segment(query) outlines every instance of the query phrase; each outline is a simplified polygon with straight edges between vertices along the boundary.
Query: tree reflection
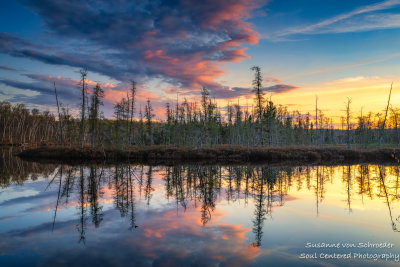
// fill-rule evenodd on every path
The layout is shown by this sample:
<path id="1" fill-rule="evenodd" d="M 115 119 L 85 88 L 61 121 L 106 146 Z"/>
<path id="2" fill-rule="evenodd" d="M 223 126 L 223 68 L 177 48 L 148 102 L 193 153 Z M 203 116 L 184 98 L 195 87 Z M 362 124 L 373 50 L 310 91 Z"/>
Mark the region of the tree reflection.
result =
<path id="1" fill-rule="evenodd" d="M 87 208 L 85 193 L 85 187 L 84 170 L 83 166 L 80 167 L 79 188 L 79 196 L 78 200 L 79 206 L 78 205 L 80 219 L 78 224 L 77 227 L 79 234 L 79 242 L 85 243 L 86 239 L 86 206 Z"/>
<path id="2" fill-rule="evenodd" d="M 63 166 L 61 166 L 59 173 L 60 173 L 59 180 L 59 184 L 57 198 L 56 206 L 54 212 L 53 222 L 52 227 L 52 231 L 54 231 L 55 221 L 56 223 L 56 217 L 58 209 L 60 197 L 62 181 L 63 173 Z"/>
<path id="3" fill-rule="evenodd" d="M 150 205 L 150 202 L 154 188 L 152 186 L 152 175 L 153 167 L 149 165 L 148 170 L 146 177 L 147 179 L 146 178 L 145 194 L 145 198 L 147 205 Z"/>
<path id="4" fill-rule="evenodd" d="M 92 217 L 92 221 L 96 228 L 99 227 L 99 226 L 103 219 L 103 215 L 102 211 L 103 207 L 99 204 L 99 197 L 101 197 L 100 186 L 100 182 L 102 175 L 102 169 L 98 175 L 98 171 L 97 167 L 92 165 L 90 168 L 90 172 L 88 182 L 88 195 L 90 206 L 90 212 Z"/>
<path id="5" fill-rule="evenodd" d="M 43 164 L 32 162 L 24 161 L 19 158 L 13 155 L 21 150 L 20 149 L 12 148 L 13 147 L 5 149 L 0 147 L 0 188 L 4 188 L 9 186 L 13 184 L 19 185 L 23 185 L 25 181 L 29 179 L 36 180 L 39 175 L 50 176 L 57 169 L 57 165 L 53 164 Z"/>
<path id="6" fill-rule="evenodd" d="M 132 168 L 132 166 L 120 165 L 122 166 L 116 166 L 114 172 L 114 176 L 113 176 L 115 192 L 114 201 L 116 207 L 120 212 L 121 217 L 128 217 L 130 222 L 130 227 L 128 228 L 132 230 L 138 227 L 136 224 L 135 209 L 135 179 L 136 175 L 135 172 L 136 168 Z M 141 181 L 138 182 L 141 183 Z"/>
<path id="7" fill-rule="evenodd" d="M 266 196 L 264 191 L 265 189 L 266 178 L 264 174 L 264 168 L 260 169 L 256 168 L 254 172 L 256 179 L 255 178 L 256 183 L 254 185 L 255 207 L 253 223 L 253 232 L 255 235 L 255 240 L 252 244 L 257 247 L 261 245 L 261 241 L 263 233 L 263 226 L 267 212 L 265 205 Z"/>
<path id="8" fill-rule="evenodd" d="M 388 209 L 391 222 L 391 224 L 393 231 L 398 232 L 400 232 L 400 231 L 397 227 L 397 225 L 393 219 L 391 205 L 390 206 L 389 194 L 387 188 L 385 184 L 386 173 L 384 168 L 382 166 L 378 166 L 379 170 L 379 174 L 381 186 L 381 188 L 384 194 L 384 196 L 386 199 L 386 201 Z M 397 217 L 396 221 L 399 222 L 399 217 Z M 396 191 L 397 193 L 397 189 L 396 187 Z"/>
<path id="9" fill-rule="evenodd" d="M 340 193 L 344 202 L 343 206 L 350 212 L 356 205 L 352 204 L 359 199 L 363 204 L 366 199 L 384 201 L 387 207 L 392 230 L 398 232 L 400 221 L 394 204 L 400 202 L 399 181 L 400 171 L 399 166 L 377 166 L 371 165 L 278 167 L 266 166 L 172 166 L 158 167 L 125 164 L 109 167 L 99 165 L 81 166 L 54 165 L 13 162 L 4 155 L 1 161 L 0 177 L 1 185 L 5 187 L 13 183 L 21 184 L 30 179 L 34 180 L 43 177 L 49 177 L 46 182 L 47 188 L 52 188 L 56 198 L 51 207 L 53 212 L 51 230 L 55 230 L 62 209 L 73 205 L 77 212 L 77 228 L 79 235 L 79 242 L 86 243 L 87 227 L 99 228 L 104 224 L 105 218 L 108 208 L 113 206 L 129 224 L 128 229 L 133 230 L 137 228 L 141 218 L 136 216 L 136 208 L 141 205 L 154 206 L 160 196 L 156 191 L 163 189 L 165 198 L 176 207 L 177 212 L 186 212 L 191 209 L 196 209 L 199 224 L 206 227 L 213 223 L 213 215 L 217 209 L 217 204 L 221 201 L 228 205 L 252 205 L 253 213 L 251 217 L 253 238 L 251 246 L 260 247 L 265 237 L 265 230 L 275 207 L 285 206 L 292 191 L 309 191 L 314 195 L 317 216 L 322 211 L 328 188 L 338 179 L 340 183 Z M 159 178 L 161 174 L 163 183 L 160 188 Z"/>

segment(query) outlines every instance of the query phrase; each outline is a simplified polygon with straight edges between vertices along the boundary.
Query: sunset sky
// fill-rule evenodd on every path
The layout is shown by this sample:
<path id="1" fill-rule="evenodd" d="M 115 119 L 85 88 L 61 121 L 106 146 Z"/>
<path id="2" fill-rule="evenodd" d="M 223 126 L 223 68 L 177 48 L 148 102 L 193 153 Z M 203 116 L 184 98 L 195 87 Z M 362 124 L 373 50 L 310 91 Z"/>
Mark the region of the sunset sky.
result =
<path id="1" fill-rule="evenodd" d="M 21 0 L 21 1 L 0 1 L 0 101 L 21 102 L 30 107 L 53 110 L 55 103 L 52 84 L 55 80 L 63 104 L 75 109 L 79 106 L 78 71 L 82 68 L 87 68 L 90 89 L 97 81 L 101 83 L 106 92 L 104 112 L 107 117 L 113 117 L 112 104 L 125 96 L 131 78 L 138 83 L 138 109 L 149 98 L 153 104 L 157 118 L 163 118 L 165 102 L 175 104 L 178 92 L 179 102 L 186 98 L 190 101 L 198 100 L 202 86 L 206 86 L 222 108 L 229 102 L 252 105 L 253 101 L 251 86 L 253 75 L 249 68 L 255 65 L 261 66 L 264 79 L 264 91 L 277 104 L 287 105 L 289 109 L 304 112 L 313 111 L 317 94 L 320 109 L 327 115 L 337 119 L 344 114 L 344 102 L 350 96 L 354 116 L 358 115 L 360 110 L 378 112 L 385 108 L 390 85 L 393 81 L 392 105 L 399 106 L 400 96 L 400 0 L 373 1 L 367 0 L 336 1 L 332 0 L 272 0 L 268 1 L 246 0 L 177 0 L 165 1 L 91 0 L 87 1 Z"/>

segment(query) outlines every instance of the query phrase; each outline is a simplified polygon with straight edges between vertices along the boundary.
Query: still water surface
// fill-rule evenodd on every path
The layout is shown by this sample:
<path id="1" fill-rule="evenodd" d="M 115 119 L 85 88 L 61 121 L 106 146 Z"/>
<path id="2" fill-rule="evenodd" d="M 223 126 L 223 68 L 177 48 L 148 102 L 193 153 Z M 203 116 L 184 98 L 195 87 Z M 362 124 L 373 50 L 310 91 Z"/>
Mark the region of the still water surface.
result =
<path id="1" fill-rule="evenodd" d="M 257 166 L 154 166 L 132 165 L 107 166 L 99 165 L 76 166 L 29 163 L 20 160 L 3 151 L 0 163 L 0 266 L 226 266 L 398 266 L 400 250 L 400 211 L 399 166 L 356 165 L 348 166 L 307 166 L 285 167 Z M 372 259 L 387 254 L 388 259 Z M 337 259 L 334 255 L 351 258 Z M 382 249 L 375 246 L 382 243 Z"/>

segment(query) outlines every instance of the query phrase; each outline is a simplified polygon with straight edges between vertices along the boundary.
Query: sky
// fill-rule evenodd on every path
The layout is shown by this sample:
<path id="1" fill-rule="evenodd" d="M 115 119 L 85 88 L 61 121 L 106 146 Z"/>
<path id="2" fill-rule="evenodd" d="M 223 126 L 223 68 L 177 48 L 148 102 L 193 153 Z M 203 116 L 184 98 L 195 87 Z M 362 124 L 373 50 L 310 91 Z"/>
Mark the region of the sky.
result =
<path id="1" fill-rule="evenodd" d="M 199 101 L 202 86 L 206 87 L 222 109 L 230 103 L 238 103 L 243 106 L 251 106 L 253 102 L 252 82 L 253 76 L 251 66 L 260 66 L 263 76 L 263 91 L 275 103 L 303 113 L 315 111 L 315 100 L 318 95 L 318 107 L 324 114 L 337 120 L 344 115 L 345 101 L 351 97 L 351 109 L 354 118 L 362 112 L 381 112 L 385 109 L 390 87 L 393 81 L 392 106 L 396 107 L 400 100 L 400 80 L 398 76 L 400 64 L 400 0 L 350 0 L 346 1 L 320 0 L 147 0 L 139 1 L 117 0 L 58 1 L 52 0 L 0 1 L 0 101 L 23 103 L 28 107 L 54 111 L 56 105 L 53 86 L 55 81 L 61 103 L 73 110 L 80 106 L 79 84 L 79 69 L 87 69 L 89 90 L 99 81 L 105 90 L 104 115 L 111 119 L 113 115 L 113 104 L 126 95 L 131 79 L 137 82 L 137 113 L 149 98 L 153 106 L 156 118 L 164 118 L 165 103 L 175 104 L 177 100 Z"/>

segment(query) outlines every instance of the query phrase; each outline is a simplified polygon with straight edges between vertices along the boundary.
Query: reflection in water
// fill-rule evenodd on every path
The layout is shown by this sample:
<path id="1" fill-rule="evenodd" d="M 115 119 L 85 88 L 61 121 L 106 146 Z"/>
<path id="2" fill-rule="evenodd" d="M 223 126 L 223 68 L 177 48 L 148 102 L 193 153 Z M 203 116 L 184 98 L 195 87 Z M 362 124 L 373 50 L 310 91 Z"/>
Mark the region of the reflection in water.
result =
<path id="1" fill-rule="evenodd" d="M 12 155 L 20 150 L 14 149 L 0 149 L 0 187 L 6 187 L 12 184 L 23 185 L 25 180 L 30 179 L 34 181 L 38 179 L 39 174 L 49 177 L 56 167 L 55 165 L 47 165 L 29 162 L 22 161 Z"/>
<path id="2" fill-rule="evenodd" d="M 99 249 L 99 237 L 120 242 L 132 247 L 142 258 L 140 264 L 147 264 L 161 259 L 184 264 L 227 262 L 247 263 L 254 262 L 264 263 L 268 261 L 266 255 L 280 243 L 279 234 L 285 236 L 286 232 L 298 236 L 303 230 L 305 236 L 300 236 L 289 251 L 293 261 L 297 260 L 296 251 L 300 251 L 307 239 L 314 236 L 312 226 L 321 227 L 317 220 L 326 220 L 324 226 L 330 229 L 334 223 L 350 229 L 353 234 L 360 230 L 359 237 L 363 236 L 361 229 L 377 229 L 377 235 L 390 236 L 384 223 L 390 222 L 392 235 L 399 231 L 400 217 L 398 206 L 399 196 L 399 166 L 311 166 L 289 167 L 254 166 L 175 166 L 159 167 L 131 165 L 106 166 L 96 165 L 87 166 L 47 165 L 23 162 L 16 159 L 8 160 L 3 157 L 0 180 L 4 190 L 0 196 L 0 205 L 7 211 L 0 213 L 0 224 L 5 226 L 1 233 L 2 241 L 0 247 L 4 255 L 11 252 L 13 244 L 24 247 L 29 240 L 43 244 L 58 238 L 58 247 L 67 246 L 67 240 L 75 235 L 75 243 Z M 370 222 L 364 220 L 352 224 L 349 218 L 355 220 L 364 209 L 371 210 L 366 218 L 372 218 Z M 9 206 L 32 204 L 33 206 L 20 212 L 7 210 Z M 381 202 L 386 205 L 386 217 L 374 217 L 373 213 L 381 210 Z M 34 214 L 44 214 L 51 212 L 51 223 L 47 224 L 45 219 L 36 218 Z M 18 216 L 28 216 L 27 225 L 12 225 L 18 220 Z M 380 225 L 369 228 L 368 223 L 375 225 L 378 220 Z M 30 188 L 24 194 L 20 195 L 21 189 Z M 113 211 L 117 211 L 122 221 L 118 220 Z M 343 207 L 347 214 L 343 214 L 337 207 Z M 33 188 L 38 194 L 29 195 Z M 133 234 L 130 239 L 125 229 Z M 105 266 L 112 263 L 104 261 Z"/>
<path id="3" fill-rule="evenodd" d="M 383 169 L 380 165 L 379 168 L 379 175 L 382 186 L 381 189 L 382 190 L 384 191 L 384 195 L 386 199 L 386 201 L 388 208 L 393 231 L 398 232 L 400 232 L 399 231 L 396 224 L 393 220 L 392 212 L 388 195 L 387 188 L 385 185 L 385 174 Z M 396 189 L 396 193 L 393 197 L 397 199 L 398 198 L 397 191 L 397 187 Z M 398 223 L 399 221 L 400 215 L 399 215 L 396 220 Z M 397 185 L 398 180 L 396 178 L 396 187 Z"/>

